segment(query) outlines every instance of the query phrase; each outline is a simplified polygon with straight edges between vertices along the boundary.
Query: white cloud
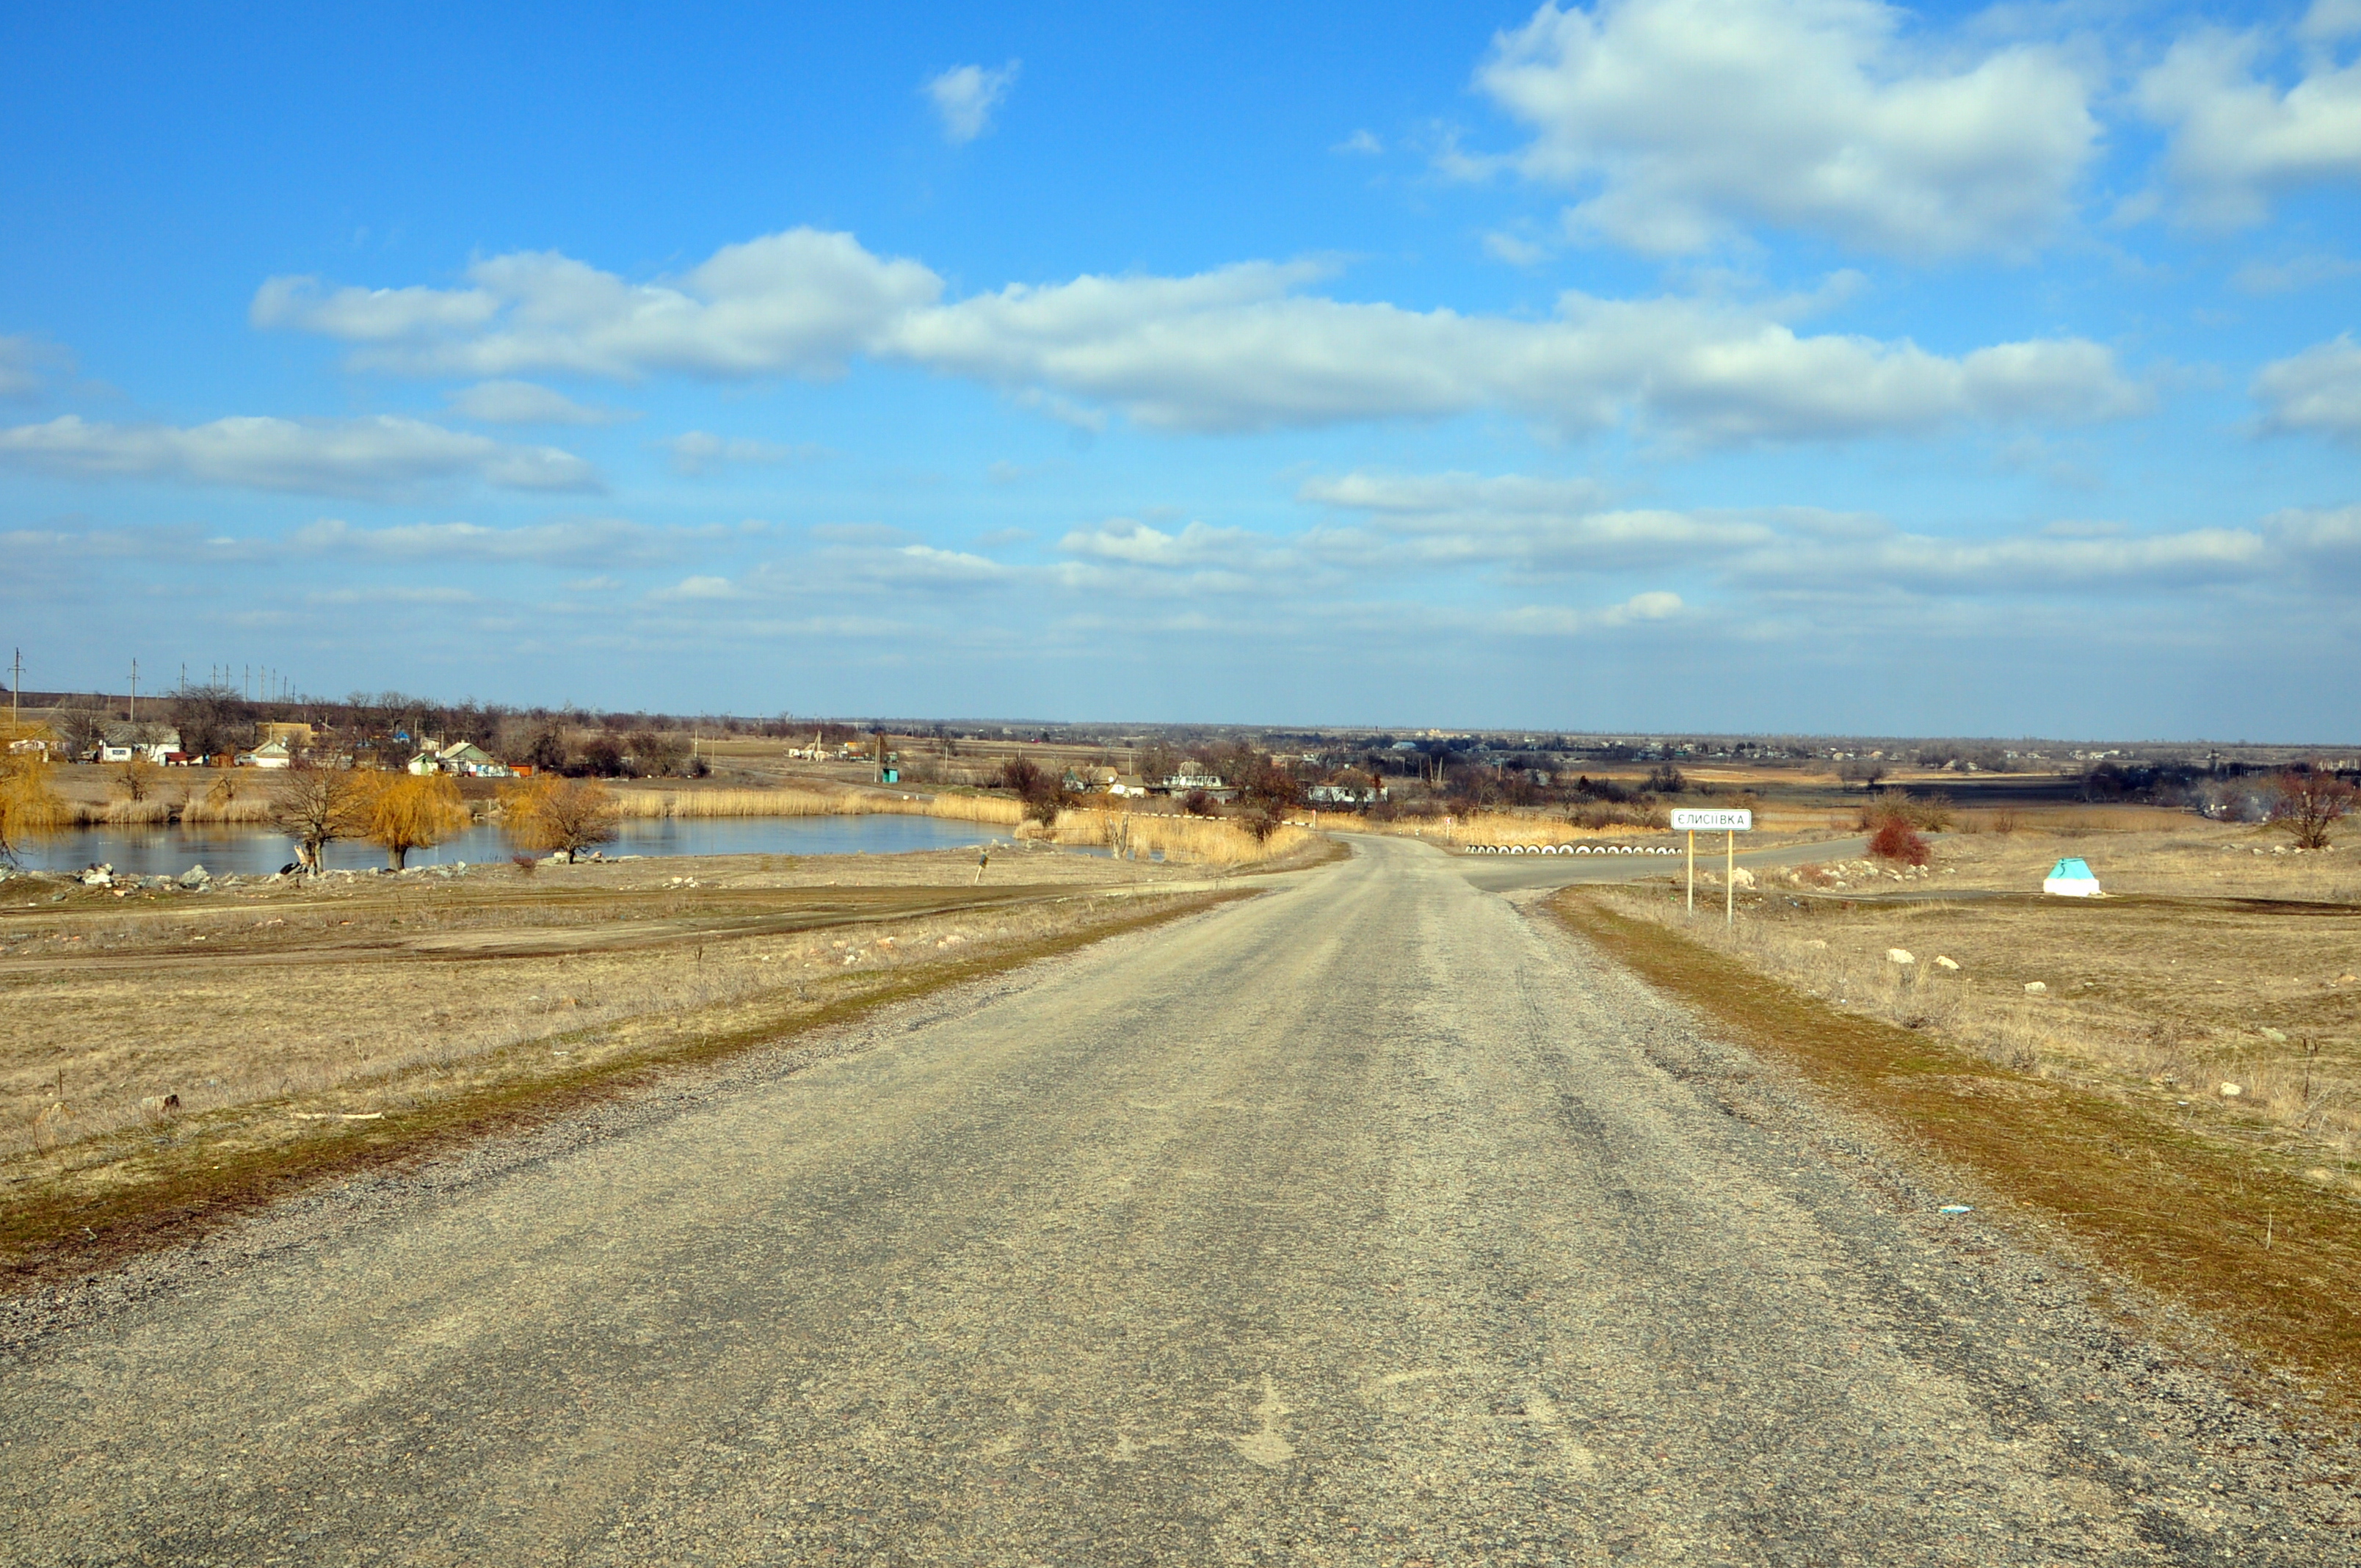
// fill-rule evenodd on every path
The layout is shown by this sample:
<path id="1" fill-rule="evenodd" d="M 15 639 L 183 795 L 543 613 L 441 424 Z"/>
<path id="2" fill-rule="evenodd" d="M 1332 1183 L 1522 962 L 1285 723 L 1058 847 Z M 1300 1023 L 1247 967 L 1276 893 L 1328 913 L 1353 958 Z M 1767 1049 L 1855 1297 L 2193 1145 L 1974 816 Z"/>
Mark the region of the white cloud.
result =
<path id="1" fill-rule="evenodd" d="M 599 488 L 595 469 L 577 455 L 554 448 L 512 445 L 394 415 L 302 422 L 269 417 L 233 417 L 191 427 L 94 423 L 69 415 L 38 424 L 0 429 L 0 462 L 75 477 L 133 477 L 272 490 L 361 496 L 397 494 L 432 484 L 473 479 L 501 488 L 533 490 L 590 490 Z"/>
<path id="2" fill-rule="evenodd" d="M 1247 566 L 1268 553 L 1270 542 L 1241 529 L 1213 527 L 1193 521 L 1176 533 L 1169 533 L 1131 519 L 1114 517 L 1088 529 L 1071 531 L 1060 543 L 1060 548 L 1071 554 L 1110 563 L 1157 567 Z"/>
<path id="3" fill-rule="evenodd" d="M 1557 606 L 1521 606 L 1481 617 L 1477 624 L 1499 631 L 1524 636 L 1567 636 L 1642 623 L 1669 620 L 1681 615 L 1687 608 L 1679 595 L 1664 590 L 1640 593 L 1622 602 L 1596 610 Z"/>
<path id="4" fill-rule="evenodd" d="M 2361 348 L 2348 334 L 2264 367 L 2252 383 L 2251 393 L 2264 408 L 2263 428 L 2273 432 L 2315 433 L 2347 443 L 2361 443 Z"/>
<path id="5" fill-rule="evenodd" d="M 1020 62 L 1013 59 L 996 71 L 972 64 L 949 69 L 927 82 L 921 91 L 931 102 L 940 120 L 945 140 L 957 147 L 976 139 L 989 128 L 992 115 L 1006 96 L 1018 73 Z"/>
<path id="6" fill-rule="evenodd" d="M 2146 407 L 2146 393 L 2122 378 L 2108 349 L 2080 339 L 2001 345 L 1956 359 L 1859 336 L 1803 336 L 1759 312 L 1689 300 L 1603 301 L 1569 293 L 1553 321 L 1531 322 L 1336 301 L 1295 292 L 1317 269 L 1253 262 L 1182 279 L 1085 277 L 1070 284 L 1010 289 L 908 313 L 884 350 L 935 367 L 1007 386 L 1041 387 L 1118 405 L 1138 422 L 1176 430 L 1231 431 L 1312 426 L 1361 419 L 1442 417 L 1496 406 L 1573 433 L 1633 417 L 1668 436 L 1713 441 L 1837 437 L 1925 428 L 1956 419 L 2113 418 Z"/>
<path id="7" fill-rule="evenodd" d="M 311 279 L 272 279 L 258 293 L 251 314 L 258 325 L 297 327 L 362 345 L 357 364 L 411 371 L 503 377 L 528 370 L 558 370 L 630 379 L 654 370 L 730 378 L 774 375 L 830 376 L 904 312 L 939 298 L 942 281 L 918 262 L 874 257 L 850 236 L 797 228 L 726 247 L 680 278 L 637 284 L 555 253 L 512 253 L 477 262 L 466 290 L 320 291 Z"/>
<path id="8" fill-rule="evenodd" d="M 2247 529 L 2206 528 L 2166 534 L 2086 537 L 2020 536 L 1969 541 L 1893 532 L 1880 538 L 1805 546 L 1790 544 L 1753 553 L 1733 565 L 1736 575 L 1759 581 L 1782 580 L 1824 590 L 1866 591 L 1882 587 L 1936 594 L 1982 591 L 2036 595 L 2063 589 L 2197 585 L 2257 574 L 2270 565 L 2268 546 L 2260 533 Z"/>
<path id="9" fill-rule="evenodd" d="M 767 465 L 784 463 L 818 455 L 822 449 L 810 444 L 788 444 L 745 437 L 724 438 L 703 431 L 691 431 L 657 444 L 668 453 L 672 471 L 687 477 L 703 475 L 729 464 Z"/>
<path id="10" fill-rule="evenodd" d="M 2239 266 L 2229 278 L 2231 286 L 2247 294 L 2264 295 L 2287 292 L 2340 280 L 2361 271 L 2361 263 L 2335 255 L 2307 254 L 2277 264 L 2253 259 Z"/>
<path id="11" fill-rule="evenodd" d="M 2163 60 L 2140 77 L 2136 100 L 2149 118 L 2172 129 L 2166 167 L 2187 217 L 2202 225 L 2225 228 L 2260 224 L 2268 215 L 2273 195 L 2308 184 L 2361 180 L 2361 60 L 2340 67 L 2326 50 L 2303 50 L 2301 76 L 2284 89 L 2259 69 L 2276 41 L 2263 33 L 2201 29 L 2176 42 Z M 2312 14 L 2330 33 L 2350 29 L 2335 19 L 2351 7 L 2317 7 Z"/>
<path id="12" fill-rule="evenodd" d="M 60 350 L 26 335 L 0 335 L 0 398 L 17 398 L 30 396 L 43 386 L 46 371 L 65 360 L 66 356 Z"/>
<path id="13" fill-rule="evenodd" d="M 580 519 L 511 528 L 496 528 L 463 521 L 364 528 L 335 519 L 324 519 L 297 529 L 288 536 L 288 546 L 303 553 L 342 554 L 411 560 L 568 563 L 658 559 L 692 538 L 710 537 L 712 531 L 661 532 L 620 519 Z"/>
<path id="14" fill-rule="evenodd" d="M 1870 0 L 1601 0 L 1590 12 L 1543 4 L 1521 29 L 1499 36 L 1477 84 L 1535 135 L 1509 162 L 1526 178 L 1591 192 L 1567 212 L 1569 227 L 1656 255 L 1696 251 L 1760 224 L 1912 258 L 2028 250 L 2063 225 L 2099 137 L 2084 80 L 2059 50 L 2033 44 L 1919 49 L 1909 13 Z M 1462 170 L 1483 173 L 1489 163 L 1460 159 Z"/>
<path id="15" fill-rule="evenodd" d="M 685 578 L 670 588 L 657 590 L 652 597 L 661 599 L 722 600 L 741 597 L 739 587 L 727 577 L 713 576 L 693 576 Z"/>
<path id="16" fill-rule="evenodd" d="M 1554 319 L 1536 321 L 1338 301 L 1304 291 L 1328 269 L 1317 262 L 1247 262 L 1180 278 L 1085 276 L 1060 285 L 1016 285 L 942 305 L 940 280 L 917 262 L 873 258 L 849 236 L 797 230 L 725 248 L 676 285 L 635 285 L 556 255 L 495 257 L 472 270 L 502 303 L 476 336 L 449 336 L 437 325 L 405 342 L 376 341 L 363 354 L 369 362 L 417 369 L 586 371 L 627 378 L 666 369 L 716 376 L 832 373 L 858 351 L 983 381 L 1090 430 L 1111 404 L 1145 425 L 1191 431 L 1249 431 L 1503 410 L 1572 434 L 1629 419 L 1668 439 L 1725 442 L 1850 436 L 1925 429 L 1955 420 L 2090 421 L 2143 409 L 2147 393 L 2124 379 L 2107 348 L 2077 339 L 1998 345 L 1954 359 L 1908 343 L 1796 332 L 1782 318 L 1815 308 L 1813 299 L 1752 306 L 1673 297 L 1620 302 L 1565 294 Z"/>
<path id="17" fill-rule="evenodd" d="M 1380 155 L 1384 149 L 1381 140 L 1367 128 L 1360 128 L 1330 148 L 1334 152 L 1364 156 Z"/>
<path id="18" fill-rule="evenodd" d="M 446 401 L 455 412 L 480 422 L 507 424 L 534 424 L 607 425 L 636 417 L 633 413 L 582 404 L 551 389 L 525 381 L 498 380 L 480 383 L 446 393 Z"/>

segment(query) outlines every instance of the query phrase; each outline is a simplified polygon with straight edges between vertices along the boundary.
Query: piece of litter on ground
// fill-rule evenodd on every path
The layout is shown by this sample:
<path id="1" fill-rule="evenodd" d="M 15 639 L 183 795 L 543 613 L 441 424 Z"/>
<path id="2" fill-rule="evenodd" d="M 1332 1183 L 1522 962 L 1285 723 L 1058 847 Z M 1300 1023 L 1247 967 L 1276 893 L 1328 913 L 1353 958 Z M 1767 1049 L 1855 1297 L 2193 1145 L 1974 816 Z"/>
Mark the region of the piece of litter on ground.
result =
<path id="1" fill-rule="evenodd" d="M 341 1119 L 348 1122 L 382 1119 L 384 1113 L 379 1112 L 364 1113 L 341 1113 Z"/>
<path id="2" fill-rule="evenodd" d="M 1948 1204 L 1940 1207 L 1938 1212 L 1947 1215 L 1963 1214 L 1972 1212 L 1972 1206 L 1961 1204 Z"/>

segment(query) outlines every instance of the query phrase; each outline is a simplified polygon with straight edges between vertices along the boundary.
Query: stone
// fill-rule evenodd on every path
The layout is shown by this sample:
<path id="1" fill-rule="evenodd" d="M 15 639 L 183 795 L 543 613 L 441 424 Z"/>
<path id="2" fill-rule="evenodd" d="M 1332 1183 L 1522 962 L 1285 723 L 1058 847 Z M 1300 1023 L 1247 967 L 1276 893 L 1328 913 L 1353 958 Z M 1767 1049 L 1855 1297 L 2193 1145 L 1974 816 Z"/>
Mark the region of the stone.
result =
<path id="1" fill-rule="evenodd" d="M 1955 971 L 1959 970 L 1960 967 L 1957 961 L 1947 956 L 1938 955 L 1934 960 L 1938 966 L 1946 970 Z"/>
<path id="2" fill-rule="evenodd" d="M 1737 888 L 1751 889 L 1756 885 L 1756 880 L 1753 872 L 1745 868 L 1733 868 L 1730 876 L 1732 885 Z"/>
<path id="3" fill-rule="evenodd" d="M 186 888 L 195 889 L 203 886 L 212 880 L 210 872 L 201 864 L 194 864 L 178 879 L 181 885 Z"/>
<path id="4" fill-rule="evenodd" d="M 2264 1038 L 2274 1043 L 2285 1043 L 2289 1036 L 2282 1031 L 2270 1027 L 2264 1027 L 2259 1031 Z"/>
<path id="5" fill-rule="evenodd" d="M 1898 965 L 1908 966 L 1916 963 L 1915 956 L 1906 949 L 1894 948 L 1888 949 L 1886 955 L 1889 960 Z"/>
<path id="6" fill-rule="evenodd" d="M 2037 981 L 2026 983 L 2024 987 L 2025 992 L 2029 994 L 2039 994 L 2046 993 L 2048 990 L 2046 982 Z"/>
<path id="7" fill-rule="evenodd" d="M 2219 1094 L 2225 1099 L 2235 1099 L 2242 1096 L 2244 1092 L 2243 1086 L 2235 1082 L 2224 1081 L 2219 1085 Z"/>

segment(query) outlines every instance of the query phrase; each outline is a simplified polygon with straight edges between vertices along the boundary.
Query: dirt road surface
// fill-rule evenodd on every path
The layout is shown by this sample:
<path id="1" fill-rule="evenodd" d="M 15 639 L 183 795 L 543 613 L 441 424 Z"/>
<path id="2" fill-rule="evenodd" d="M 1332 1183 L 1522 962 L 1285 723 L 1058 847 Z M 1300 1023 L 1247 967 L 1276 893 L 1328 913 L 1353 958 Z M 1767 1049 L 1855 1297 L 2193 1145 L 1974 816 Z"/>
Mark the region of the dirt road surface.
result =
<path id="1" fill-rule="evenodd" d="M 2350 1477 L 2191 1366 L 2108 1327 L 2059 1266 L 2015 1248 L 1894 1174 L 1861 1140 L 1567 938 L 1414 842 L 1363 840 L 1356 855 L 1259 898 L 888 1021 L 866 1047 L 788 1076 L 762 1060 L 477 1158 L 274 1216 L 56 1311 L 21 1303 L 0 1377 L 0 1560 L 27 1563 L 2249 1563 L 2356 1562 Z"/>

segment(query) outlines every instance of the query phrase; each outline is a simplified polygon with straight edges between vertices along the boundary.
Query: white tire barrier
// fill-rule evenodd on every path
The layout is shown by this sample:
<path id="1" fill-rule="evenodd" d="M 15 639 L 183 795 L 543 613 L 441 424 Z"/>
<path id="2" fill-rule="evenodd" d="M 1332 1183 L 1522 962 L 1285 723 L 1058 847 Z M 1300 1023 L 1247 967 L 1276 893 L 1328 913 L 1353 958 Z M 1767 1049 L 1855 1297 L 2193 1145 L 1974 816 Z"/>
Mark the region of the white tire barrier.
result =
<path id="1" fill-rule="evenodd" d="M 1460 852 L 1466 854 L 1556 855 L 1561 854 L 1589 855 L 1677 855 L 1682 852 L 1678 846 L 1667 845 L 1464 845 Z"/>

